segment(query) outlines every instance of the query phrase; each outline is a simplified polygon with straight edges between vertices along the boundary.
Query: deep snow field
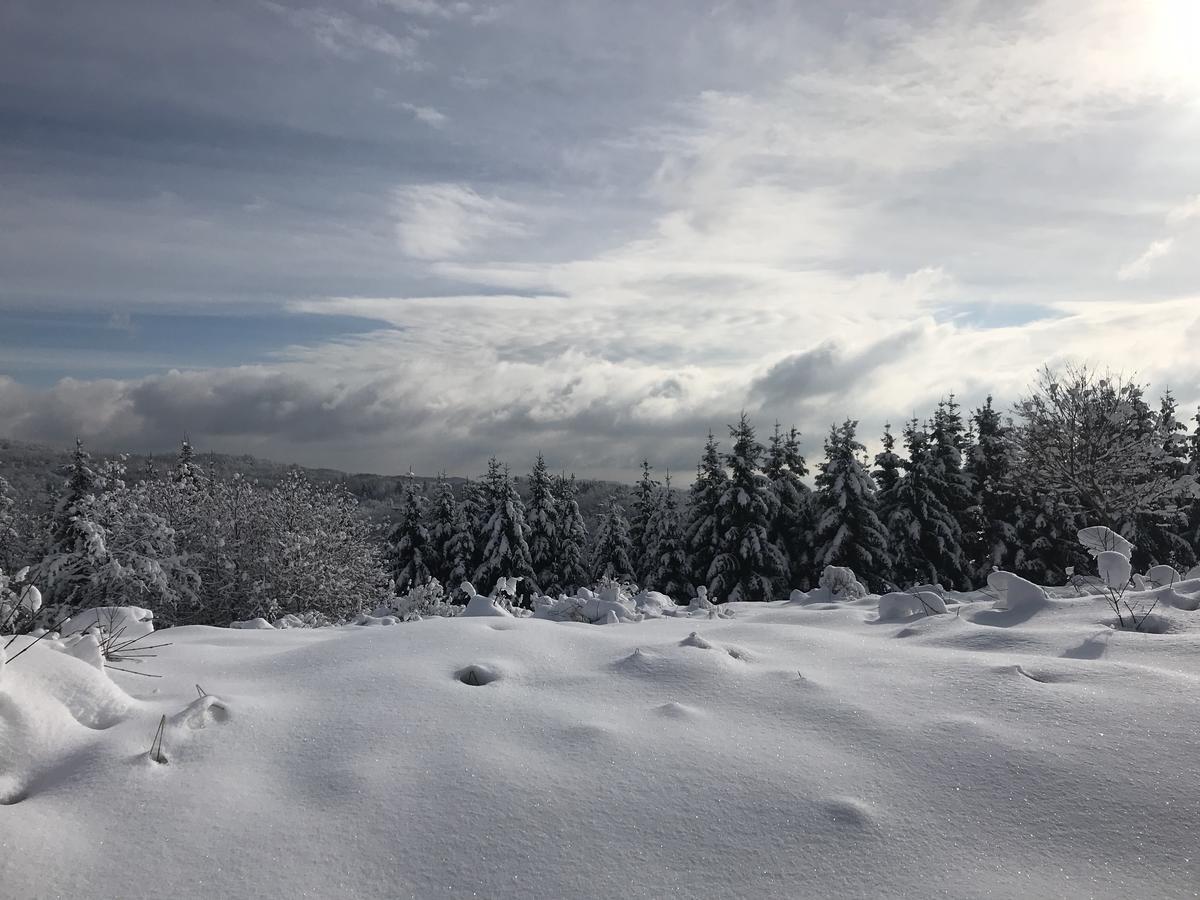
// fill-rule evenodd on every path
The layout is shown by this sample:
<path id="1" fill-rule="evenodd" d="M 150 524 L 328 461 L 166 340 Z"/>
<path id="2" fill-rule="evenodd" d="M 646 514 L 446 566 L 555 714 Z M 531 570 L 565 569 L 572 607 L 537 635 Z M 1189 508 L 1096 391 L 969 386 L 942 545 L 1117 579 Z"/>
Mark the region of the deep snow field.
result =
<path id="1" fill-rule="evenodd" d="M 388 626 L 254 631 L 189 626 L 154 633 L 170 643 L 142 667 L 159 680 L 102 670 L 41 644 L 0 671 L 0 896 L 25 897 L 885 897 L 1200 897 L 1200 612 L 1163 607 L 1159 635 L 1114 630 L 1101 599 L 1058 588 L 1047 602 L 999 613 L 985 594 L 957 595 L 947 614 L 878 621 L 879 598 L 734 605 L 732 618 L 670 617 L 603 626 L 501 617 L 431 619 Z M 146 752 L 164 713 L 163 765 Z M 1176 598 L 1200 595 L 1198 580 L 1175 586 Z"/>

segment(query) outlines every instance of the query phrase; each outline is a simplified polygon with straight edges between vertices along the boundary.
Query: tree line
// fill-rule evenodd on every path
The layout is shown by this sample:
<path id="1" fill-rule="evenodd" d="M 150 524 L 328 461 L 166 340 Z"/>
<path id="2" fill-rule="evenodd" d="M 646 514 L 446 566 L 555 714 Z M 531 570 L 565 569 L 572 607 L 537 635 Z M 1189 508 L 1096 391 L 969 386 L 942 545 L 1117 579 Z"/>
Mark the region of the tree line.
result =
<path id="1" fill-rule="evenodd" d="M 267 489 L 239 476 L 218 477 L 200 466 L 186 440 L 169 472 L 149 472 L 130 485 L 120 459 L 97 464 L 78 443 L 58 497 L 47 515 L 22 514 L 0 478 L 0 568 L 10 571 L 30 561 L 47 601 L 69 607 L 127 604 L 149 607 L 163 623 L 214 623 L 316 610 L 336 620 L 436 580 L 453 596 L 464 581 L 487 591 L 500 577 L 520 577 L 521 595 L 568 593 L 610 578 L 686 602 L 702 585 L 714 601 L 764 601 L 812 586 L 826 566 L 849 567 L 875 592 L 935 582 L 956 590 L 976 587 L 997 567 L 1043 583 L 1059 583 L 1086 560 L 1074 534 L 1086 525 L 1107 524 L 1135 544 L 1134 565 L 1170 564 L 1182 571 L 1195 565 L 1200 547 L 1200 430 L 1190 431 L 1177 417 L 1177 404 L 1168 390 L 1153 409 L 1141 384 L 1072 367 L 1059 372 L 1045 370 L 1007 415 L 989 399 L 967 415 L 950 395 L 923 420 L 912 418 L 896 431 L 886 426 L 877 453 L 870 457 L 851 418 L 829 429 L 812 481 L 798 431 L 777 425 L 763 442 L 746 414 L 729 427 L 726 447 L 709 433 L 685 502 L 645 459 L 640 480 L 625 504 L 614 492 L 591 530 L 580 513 L 574 475 L 553 474 L 539 453 L 523 500 L 507 467 L 492 458 L 483 477 L 457 486 L 442 477 L 429 497 L 411 480 L 405 485 L 394 524 L 384 531 L 368 523 L 344 488 L 312 484 L 298 469 Z"/>

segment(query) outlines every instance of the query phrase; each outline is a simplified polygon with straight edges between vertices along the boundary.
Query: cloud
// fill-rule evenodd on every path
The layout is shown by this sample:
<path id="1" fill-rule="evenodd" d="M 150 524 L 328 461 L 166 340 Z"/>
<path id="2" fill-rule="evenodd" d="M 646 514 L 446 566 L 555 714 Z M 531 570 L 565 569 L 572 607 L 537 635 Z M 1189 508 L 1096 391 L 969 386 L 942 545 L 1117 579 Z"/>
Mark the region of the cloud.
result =
<path id="1" fill-rule="evenodd" d="M 345 13 L 338 13 L 316 8 L 294 9 L 266 0 L 264 5 L 284 16 L 297 27 L 308 32 L 320 44 L 335 54 L 354 57 L 365 51 L 378 54 L 408 65 L 416 65 L 419 43 L 412 34 L 398 35 L 379 25 L 363 21 Z"/>
<path id="2" fill-rule="evenodd" d="M 1174 226 L 1178 226 L 1196 218 L 1200 218 L 1200 194 L 1197 194 L 1170 210 L 1166 217 L 1166 224 Z"/>
<path id="3" fill-rule="evenodd" d="M 448 117 L 438 110 L 430 106 L 421 106 L 405 102 L 400 105 L 408 111 L 418 120 L 434 127 L 441 127 L 448 121 Z"/>
<path id="4" fill-rule="evenodd" d="M 519 205 L 498 198 L 482 196 L 464 184 L 438 183 L 406 186 L 393 191 L 397 238 L 403 252 L 412 258 L 435 260 L 460 255 L 478 243 L 492 237 L 522 235 L 526 229 L 517 219 L 523 212 Z"/>
<path id="5" fill-rule="evenodd" d="M 1146 250 L 1138 257 L 1124 264 L 1117 272 L 1117 278 L 1122 281 L 1128 281 L 1145 278 L 1150 274 L 1158 261 L 1171 253 L 1175 242 L 1173 237 L 1153 241 Z"/>
<path id="6" fill-rule="evenodd" d="M 131 447 L 174 438 L 187 417 L 225 446 L 356 467 L 476 470 L 493 451 L 519 465 L 540 447 L 585 474 L 630 474 L 641 454 L 689 471 L 703 434 L 747 408 L 763 426 L 777 418 L 815 434 L 850 413 L 873 435 L 884 420 L 924 414 L 949 389 L 969 403 L 991 392 L 1011 400 L 1040 363 L 1084 358 L 1179 384 L 1200 264 L 1183 250 L 1196 201 L 1179 201 L 1200 179 L 1200 159 L 1168 150 L 1200 141 L 1199 84 L 1190 54 L 1168 52 L 1163 18 L 1134 0 L 1038 0 L 1008 5 L 949 0 L 904 4 L 718 4 L 699 17 L 685 0 L 633 5 L 616 17 L 606 5 L 531 1 L 493 6 L 447 0 L 334 0 L 320 5 L 194 4 L 179 8 L 120 0 L 103 10 L 80 2 L 50 30 L 43 17 L 15 16 L 0 52 L 0 79 L 19 88 L 0 116 L 1 309 L 142 313 L 148 309 L 229 316 L 236 309 L 366 316 L 388 326 L 364 336 L 295 338 L 265 327 L 241 357 L 214 336 L 183 359 L 157 357 L 136 368 L 96 367 L 93 346 L 3 348 L 8 373 L 37 381 L 74 375 L 48 387 L 8 384 L 8 423 L 30 435 L 85 431 Z M 82 380 L 82 374 L 133 375 L 145 378 Z"/>

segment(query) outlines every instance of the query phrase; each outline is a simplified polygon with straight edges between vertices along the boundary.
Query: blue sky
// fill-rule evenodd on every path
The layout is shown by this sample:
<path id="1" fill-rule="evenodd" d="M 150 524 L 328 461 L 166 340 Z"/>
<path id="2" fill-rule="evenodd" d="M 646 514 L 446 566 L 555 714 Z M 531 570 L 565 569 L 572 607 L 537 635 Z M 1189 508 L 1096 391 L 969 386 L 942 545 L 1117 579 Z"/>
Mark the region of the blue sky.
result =
<path id="1" fill-rule="evenodd" d="M 970 405 L 990 392 L 1012 401 L 1040 365 L 1080 359 L 1171 387 L 1188 406 L 1200 402 L 1200 281 L 1200 8 L 1188 0 L 813 2 L 582 2 L 391 0 L 209 2 L 9 0 L 0 16 L 0 434 L 61 443 L 79 433 L 100 449 L 167 449 L 185 430 L 200 446 L 358 469 L 478 472 L 492 452 L 523 468 L 536 451 L 583 475 L 628 476 L 642 457 L 689 472 L 704 436 L 746 409 L 765 427 L 777 419 L 803 428 L 814 456 L 829 422 L 853 414 L 868 432 L 928 409 L 950 389 Z"/>

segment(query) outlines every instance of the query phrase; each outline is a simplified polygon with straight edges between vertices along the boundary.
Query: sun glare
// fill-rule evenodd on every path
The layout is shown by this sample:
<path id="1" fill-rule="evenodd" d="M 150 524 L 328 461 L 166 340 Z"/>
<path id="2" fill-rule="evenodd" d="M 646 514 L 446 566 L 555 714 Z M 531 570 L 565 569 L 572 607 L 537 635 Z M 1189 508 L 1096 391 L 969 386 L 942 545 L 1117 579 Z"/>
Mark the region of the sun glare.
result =
<path id="1" fill-rule="evenodd" d="M 1151 7 L 1150 51 L 1154 56 L 1154 66 L 1170 78 L 1181 80 L 1175 87 L 1183 91 L 1200 92 L 1200 0 L 1159 0 Z"/>

